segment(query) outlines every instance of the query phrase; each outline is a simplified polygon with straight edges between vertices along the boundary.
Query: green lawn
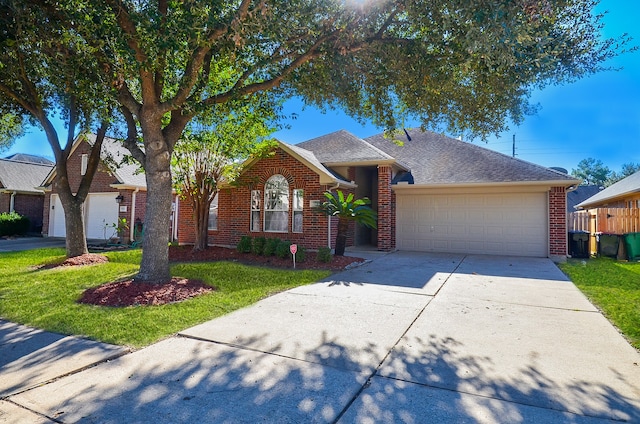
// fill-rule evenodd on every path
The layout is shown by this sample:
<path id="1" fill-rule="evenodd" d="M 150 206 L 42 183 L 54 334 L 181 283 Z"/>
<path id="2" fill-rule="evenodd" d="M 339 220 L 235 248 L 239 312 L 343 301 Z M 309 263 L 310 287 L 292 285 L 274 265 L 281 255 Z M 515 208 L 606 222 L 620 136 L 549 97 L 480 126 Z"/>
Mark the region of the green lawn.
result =
<path id="1" fill-rule="evenodd" d="M 82 336 L 101 341 L 138 348 L 154 342 L 186 328 L 251 304 L 274 293 L 294 287 L 311 283 L 330 275 L 329 271 L 302 271 L 267 269 L 228 262 L 194 263 L 176 264 L 172 266 L 172 275 L 201 280 L 217 288 L 214 292 L 178 303 L 161 306 L 145 306 L 114 308 L 85 305 L 76 302 L 85 289 L 133 275 L 137 271 L 141 255 L 141 250 L 124 251 L 107 253 L 110 262 L 104 264 L 70 268 L 71 267 L 43 270 L 33 270 L 34 265 L 64 260 L 64 249 L 41 249 L 24 252 L 0 253 L 0 318 L 55 332 Z"/>
<path id="2" fill-rule="evenodd" d="M 571 260 L 559 266 L 576 285 L 596 306 L 600 308 L 607 317 L 627 338 L 633 346 L 640 350 L 640 263 L 634 262 L 620 262 L 607 258 L 583 260 Z"/>

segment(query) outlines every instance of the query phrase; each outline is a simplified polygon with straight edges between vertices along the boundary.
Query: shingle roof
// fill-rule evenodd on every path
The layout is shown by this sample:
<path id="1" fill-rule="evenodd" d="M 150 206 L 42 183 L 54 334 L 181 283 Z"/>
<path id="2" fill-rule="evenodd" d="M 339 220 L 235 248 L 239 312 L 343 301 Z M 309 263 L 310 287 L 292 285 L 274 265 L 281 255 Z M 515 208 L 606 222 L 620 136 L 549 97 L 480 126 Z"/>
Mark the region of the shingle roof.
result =
<path id="1" fill-rule="evenodd" d="M 139 164 L 122 163 L 125 156 L 131 156 L 129 151 L 125 148 L 121 140 L 105 137 L 102 146 L 101 153 L 101 157 L 103 161 L 111 170 L 117 178 L 119 183 L 139 187 L 146 187 L 146 180 L 144 172 L 141 172 L 141 168 Z M 87 140 L 92 146 L 95 142 L 96 138 L 96 134 L 87 134 Z"/>
<path id="2" fill-rule="evenodd" d="M 411 141 L 402 136 L 405 145 L 399 146 L 383 134 L 375 135 L 364 140 L 409 166 L 414 179 L 415 184 L 452 184 L 522 182 L 537 182 L 558 181 L 570 184 L 577 181 L 572 177 L 560 172 L 496 152 L 471 143 L 462 141 L 431 132 L 412 129 L 408 131 Z"/>
<path id="3" fill-rule="evenodd" d="M 40 185 L 52 168 L 51 165 L 40 164 L 3 159 L 0 159 L 0 187 L 8 190 L 26 193 L 31 193 L 44 194 L 41 190 L 35 189 Z"/>
<path id="4" fill-rule="evenodd" d="M 576 212 L 576 206 L 581 203 L 603 190 L 605 188 L 597 185 L 588 185 L 584 186 L 578 186 L 575 190 L 567 192 L 567 212 Z"/>
<path id="5" fill-rule="evenodd" d="M 24 162 L 42 164 L 49 165 L 53 165 L 55 163 L 48 159 L 41 156 L 34 155 L 22 153 L 17 153 L 6 157 L 5 159 L 10 160 Z"/>
<path id="6" fill-rule="evenodd" d="M 324 164 L 330 164 L 394 160 L 391 156 L 365 141 L 346 131 L 342 130 L 319 137 L 297 144 L 300 147 L 312 151 L 319 161 Z"/>
<path id="7" fill-rule="evenodd" d="M 292 145 L 279 141 L 280 148 L 287 150 L 295 156 L 307 163 L 307 166 L 311 166 L 321 176 L 321 180 L 330 181 L 333 183 L 338 183 L 347 185 L 351 185 L 352 183 L 346 180 L 330 169 L 326 168 L 317 158 L 314 153 L 297 145 Z"/>
<path id="8" fill-rule="evenodd" d="M 618 198 L 619 198 L 631 193 L 640 192 L 640 172 L 637 172 L 623 179 L 608 187 L 591 197 L 576 206 L 584 208 L 597 203 L 601 203 Z"/>

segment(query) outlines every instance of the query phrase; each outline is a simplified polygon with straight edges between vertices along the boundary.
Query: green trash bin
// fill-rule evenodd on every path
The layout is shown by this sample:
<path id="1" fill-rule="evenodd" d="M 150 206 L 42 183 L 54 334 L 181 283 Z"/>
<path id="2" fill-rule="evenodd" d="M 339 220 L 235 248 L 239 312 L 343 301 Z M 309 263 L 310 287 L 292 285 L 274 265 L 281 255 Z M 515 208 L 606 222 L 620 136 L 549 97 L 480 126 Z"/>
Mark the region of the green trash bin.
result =
<path id="1" fill-rule="evenodd" d="M 597 245 L 598 256 L 604 256 L 608 257 L 617 258 L 620 238 L 618 234 L 597 233 L 596 237 Z"/>
<path id="2" fill-rule="evenodd" d="M 640 259 L 640 233 L 636 232 L 634 233 L 628 233 L 623 236 L 628 259 L 631 261 Z"/>

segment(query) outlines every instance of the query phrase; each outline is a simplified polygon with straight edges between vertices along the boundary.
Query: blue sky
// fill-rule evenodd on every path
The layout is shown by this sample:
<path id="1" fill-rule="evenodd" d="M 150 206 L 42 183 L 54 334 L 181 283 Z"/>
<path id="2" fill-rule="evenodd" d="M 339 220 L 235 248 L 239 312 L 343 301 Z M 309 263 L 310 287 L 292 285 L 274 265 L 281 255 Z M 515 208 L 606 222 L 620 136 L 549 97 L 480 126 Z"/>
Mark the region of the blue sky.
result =
<path id="1" fill-rule="evenodd" d="M 516 135 L 516 157 L 545 166 L 561 166 L 571 171 L 580 160 L 589 157 L 599 159 L 612 170 L 619 170 L 623 163 L 640 163 L 640 51 L 616 57 L 606 65 L 622 70 L 602 72 L 571 84 L 548 87 L 533 94 L 531 101 L 541 106 L 537 114 L 529 117 L 520 125 L 491 138 L 487 142 L 475 141 L 479 145 L 508 155 L 512 154 L 512 137 Z M 342 129 L 349 131 L 358 136 L 365 137 L 379 133 L 382 129 L 369 124 L 363 125 L 339 111 L 329 111 L 324 115 L 314 108 L 303 108 L 301 102 L 295 99 L 285 104 L 285 114 L 296 113 L 299 118 L 289 123 L 292 128 L 276 132 L 276 137 L 285 142 L 296 143 Z M 601 0 L 597 12 L 609 11 L 605 18 L 604 37 L 616 37 L 626 32 L 634 38 L 633 45 L 640 45 L 640 0 Z M 9 150 L 2 153 L 2 157 L 18 152 L 52 156 L 51 150 L 44 136 L 33 129 Z"/>

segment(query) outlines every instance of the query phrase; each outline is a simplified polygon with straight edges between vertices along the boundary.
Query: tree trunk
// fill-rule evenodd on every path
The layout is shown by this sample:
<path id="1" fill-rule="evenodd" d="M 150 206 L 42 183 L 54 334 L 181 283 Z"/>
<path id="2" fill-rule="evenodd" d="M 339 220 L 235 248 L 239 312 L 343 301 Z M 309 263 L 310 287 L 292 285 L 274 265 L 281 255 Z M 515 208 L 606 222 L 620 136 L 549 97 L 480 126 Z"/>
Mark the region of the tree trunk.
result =
<path id="1" fill-rule="evenodd" d="M 64 211 L 66 231 L 66 253 L 69 258 L 83 255 L 88 253 L 88 251 L 84 228 L 84 219 L 82 211 L 82 203 L 74 201 L 73 199 L 64 199 L 62 195 L 60 198 Z"/>
<path id="2" fill-rule="evenodd" d="M 147 187 L 146 212 L 145 212 L 142 260 L 140 266 L 140 270 L 135 280 L 141 282 L 146 282 L 160 284 L 170 281 L 171 277 L 169 266 L 168 245 L 170 238 L 170 220 L 172 196 L 172 186 L 170 164 L 170 153 L 160 131 L 146 131 L 143 124 L 143 133 L 145 149 L 145 172 Z"/>
<path id="3" fill-rule="evenodd" d="M 339 218 L 335 246 L 335 256 L 344 256 L 346 245 L 348 229 L 349 224 L 349 220 L 343 218 Z"/>
<path id="4" fill-rule="evenodd" d="M 208 233 L 209 205 L 206 199 L 203 200 L 199 199 L 194 202 L 198 205 L 194 208 L 195 232 L 195 241 L 193 249 L 195 251 L 201 251 L 206 249 L 208 245 Z"/>

